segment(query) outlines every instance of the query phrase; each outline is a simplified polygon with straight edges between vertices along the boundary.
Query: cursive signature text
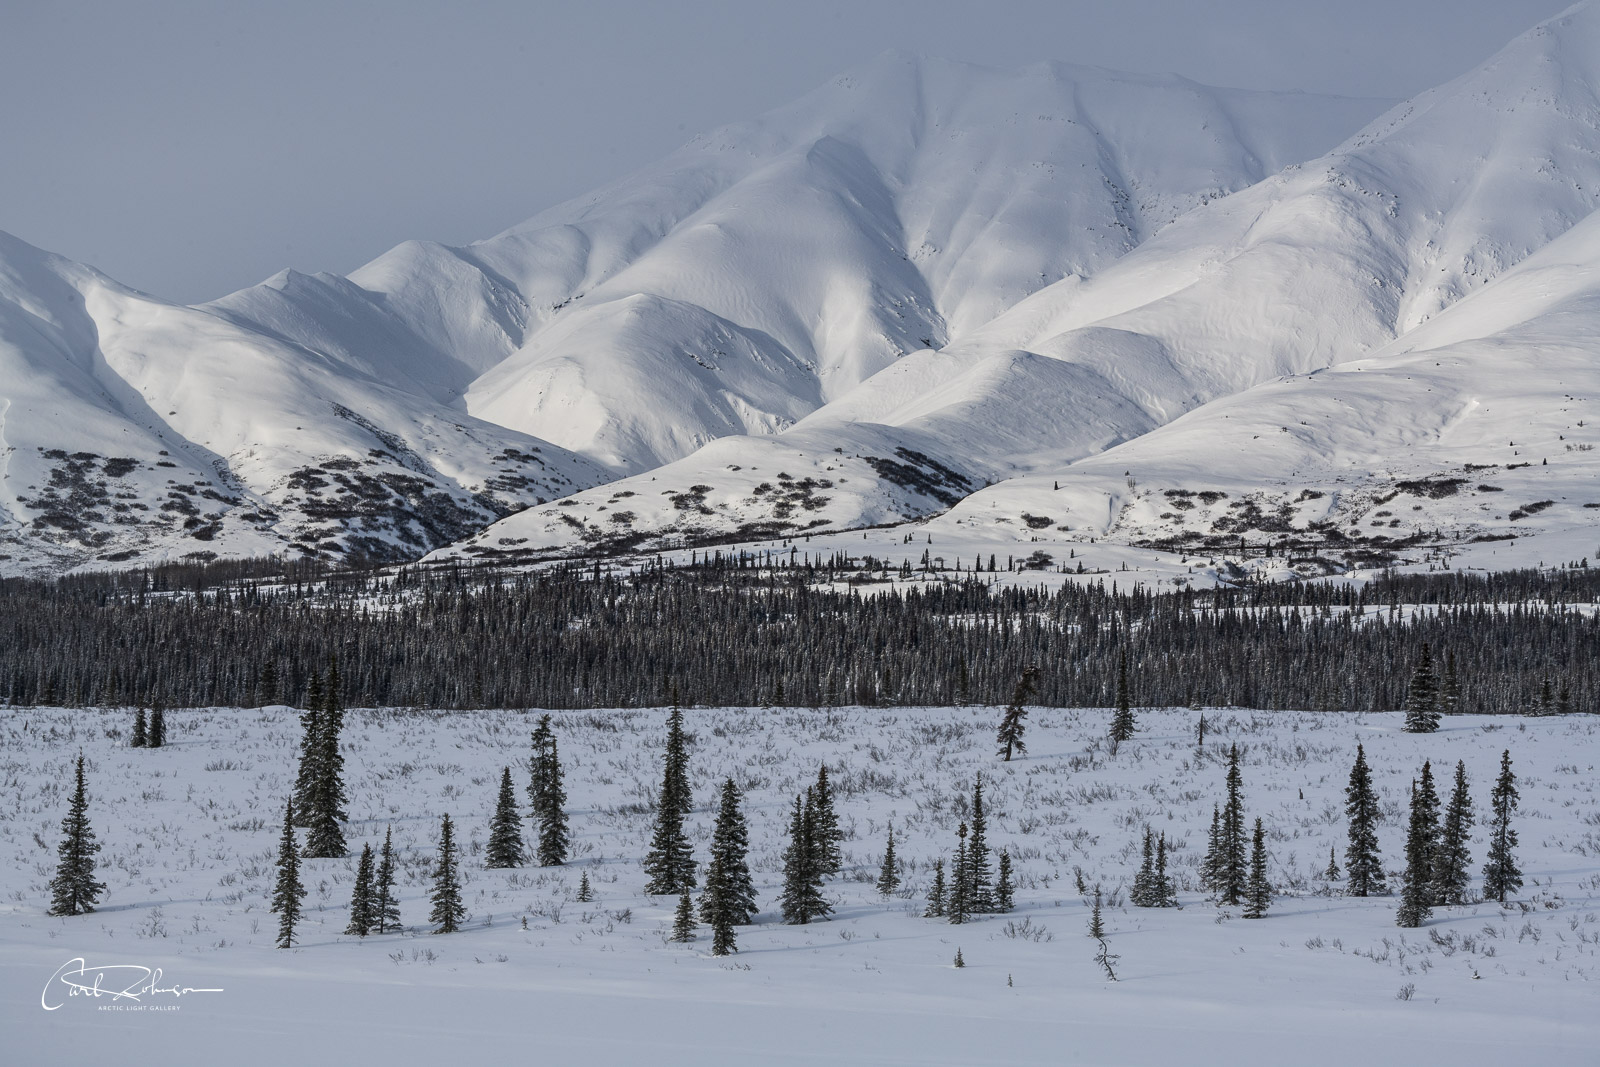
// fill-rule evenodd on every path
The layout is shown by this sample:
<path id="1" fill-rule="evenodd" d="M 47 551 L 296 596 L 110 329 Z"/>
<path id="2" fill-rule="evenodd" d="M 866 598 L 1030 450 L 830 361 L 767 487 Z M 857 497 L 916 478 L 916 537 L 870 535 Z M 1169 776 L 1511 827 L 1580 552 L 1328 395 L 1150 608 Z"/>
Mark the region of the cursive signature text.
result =
<path id="1" fill-rule="evenodd" d="M 194 993 L 223 992 L 220 988 L 196 988 L 176 985 L 162 986 L 163 970 L 139 965 L 116 964 L 89 966 L 82 957 L 67 961 L 48 980 L 41 995 L 41 1006 L 49 1012 L 62 1007 L 66 998 L 82 996 L 96 999 L 109 997 L 114 1001 L 140 1002 L 146 997 L 153 999 L 160 995 L 168 995 L 175 998 Z"/>

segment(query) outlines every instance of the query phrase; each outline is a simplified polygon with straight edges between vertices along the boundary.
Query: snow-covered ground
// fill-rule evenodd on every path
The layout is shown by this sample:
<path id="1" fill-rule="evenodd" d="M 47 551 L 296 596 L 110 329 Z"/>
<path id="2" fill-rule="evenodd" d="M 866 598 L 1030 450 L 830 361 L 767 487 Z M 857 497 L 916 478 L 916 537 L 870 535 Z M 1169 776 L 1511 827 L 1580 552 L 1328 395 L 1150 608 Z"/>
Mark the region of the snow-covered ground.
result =
<path id="1" fill-rule="evenodd" d="M 704 861 L 716 785 L 729 774 L 744 787 L 762 916 L 729 959 L 710 957 L 708 935 L 688 946 L 665 941 L 673 901 L 642 896 L 642 869 L 666 716 L 657 709 L 556 714 L 577 848 L 567 868 L 487 871 L 479 864 L 501 766 L 525 782 L 531 711 L 351 712 L 344 732 L 352 847 L 378 842 L 391 823 L 403 864 L 402 935 L 344 937 L 354 860 L 305 861 L 308 913 L 295 950 L 275 950 L 266 895 L 299 733 L 296 713 L 280 708 L 170 711 L 166 749 L 128 749 L 126 710 L 11 708 L 0 723 L 0 1013 L 7 1062 L 438 1062 L 447 1058 L 588 1063 L 1297 1063 L 1593 1064 L 1600 1041 L 1600 719 L 1449 719 L 1437 735 L 1402 734 L 1398 716 L 1209 710 L 1206 750 L 1195 752 L 1193 710 L 1142 710 L 1139 738 L 1108 755 L 1103 710 L 1033 710 L 1027 756 L 1005 765 L 993 753 L 994 709 L 725 709 L 689 711 L 696 853 Z M 1427 758 L 1443 782 L 1465 760 L 1479 819 L 1472 846 L 1475 875 L 1483 860 L 1485 808 L 1502 749 L 1511 750 L 1523 800 L 1516 822 L 1527 883 L 1515 902 L 1440 909 L 1422 930 L 1397 929 L 1394 898 L 1346 899 L 1318 875 L 1345 840 L 1342 794 L 1357 741 L 1364 742 L 1386 816 L 1379 835 L 1387 869 L 1398 872 L 1409 784 Z M 1239 744 L 1248 816 L 1266 820 L 1277 899 L 1262 922 L 1206 902 L 1195 881 L 1213 803 L 1222 800 L 1225 750 Z M 984 772 L 992 846 L 1011 850 L 1019 877 L 1016 912 L 957 927 L 921 916 L 933 858 L 950 853 L 975 772 Z M 836 916 L 808 927 L 782 926 L 774 909 L 788 805 L 827 761 L 845 834 L 845 872 L 828 885 Z M 108 896 L 96 914 L 70 919 L 44 915 L 75 755 L 83 752 Z M 1181 910 L 1105 909 L 1119 980 L 1110 984 L 1095 964 L 1078 877 L 1123 900 L 1146 823 L 1173 841 Z M 72 997 L 46 1012 L 40 1001 L 58 968 L 73 959 L 164 969 L 161 983 L 223 991 L 148 998 L 138 1006 Z M 467 842 L 464 932 L 430 937 L 425 899 L 439 816 L 447 811 Z M 872 887 L 891 822 L 907 880 L 901 896 L 881 900 Z M 598 899 L 573 900 L 586 869 Z"/>

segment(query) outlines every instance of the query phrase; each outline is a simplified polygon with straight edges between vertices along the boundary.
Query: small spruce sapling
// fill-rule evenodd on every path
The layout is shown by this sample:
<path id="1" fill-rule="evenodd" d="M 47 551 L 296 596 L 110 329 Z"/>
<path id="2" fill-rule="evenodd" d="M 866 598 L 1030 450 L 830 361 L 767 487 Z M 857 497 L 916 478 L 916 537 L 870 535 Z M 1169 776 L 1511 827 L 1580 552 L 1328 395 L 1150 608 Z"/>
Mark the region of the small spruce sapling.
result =
<path id="1" fill-rule="evenodd" d="M 466 912 L 461 897 L 461 888 L 457 871 L 458 863 L 451 816 L 447 813 L 442 818 L 438 858 L 431 897 L 432 907 L 429 921 L 439 925 L 433 933 L 444 934 L 457 932 L 465 920 Z"/>

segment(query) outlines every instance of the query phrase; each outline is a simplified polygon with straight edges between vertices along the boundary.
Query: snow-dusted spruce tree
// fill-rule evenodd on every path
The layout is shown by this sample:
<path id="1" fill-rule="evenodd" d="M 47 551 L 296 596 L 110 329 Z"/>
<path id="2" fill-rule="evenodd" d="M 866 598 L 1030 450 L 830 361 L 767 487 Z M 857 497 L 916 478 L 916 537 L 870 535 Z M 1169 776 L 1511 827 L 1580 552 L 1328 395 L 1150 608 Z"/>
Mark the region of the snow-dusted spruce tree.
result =
<path id="1" fill-rule="evenodd" d="M 1207 852 L 1202 862 L 1201 873 L 1203 883 L 1208 891 L 1215 896 L 1220 896 L 1224 883 L 1225 853 L 1223 839 L 1220 806 L 1214 803 L 1212 819 L 1208 833 Z"/>
<path id="2" fill-rule="evenodd" d="M 1342 875 L 1336 857 L 1336 851 L 1335 846 L 1330 845 L 1329 854 L 1329 861 L 1327 866 L 1322 873 L 1324 879 L 1331 882 L 1340 880 Z"/>
<path id="3" fill-rule="evenodd" d="M 1415 733 L 1435 732 L 1440 724 L 1438 680 L 1433 669 L 1429 644 L 1423 643 L 1418 661 L 1409 684 L 1405 708 L 1405 731 Z"/>
<path id="4" fill-rule="evenodd" d="M 1462 713 L 1461 705 L 1460 686 L 1454 649 L 1446 654 L 1445 666 L 1440 685 L 1438 705 L 1441 715 L 1453 715 Z"/>
<path id="5" fill-rule="evenodd" d="M 898 871 L 892 823 L 889 827 L 885 850 L 876 887 L 881 896 L 888 898 L 899 888 L 901 881 Z"/>
<path id="6" fill-rule="evenodd" d="M 1097 940 L 1102 940 L 1105 935 L 1102 914 L 1102 896 L 1101 891 L 1097 886 L 1095 890 L 1088 927 L 1088 936 Z"/>
<path id="7" fill-rule="evenodd" d="M 928 896 L 928 904 L 924 914 L 928 918 L 944 917 L 946 911 L 945 900 L 947 892 L 944 860 L 940 858 L 934 861 L 934 873 Z"/>
<path id="8" fill-rule="evenodd" d="M 1430 763 L 1425 761 L 1419 783 L 1413 785 L 1405 851 L 1406 862 L 1396 924 L 1406 928 L 1419 927 L 1430 915 L 1434 897 L 1432 879 L 1433 859 L 1437 844 L 1439 803 L 1432 776 Z"/>
<path id="9" fill-rule="evenodd" d="M 293 795 L 293 802 L 296 809 L 297 826 L 307 827 L 314 807 L 313 793 L 318 781 L 317 763 L 321 753 L 320 737 L 323 708 L 323 692 L 319 673 L 313 668 L 307 686 L 305 706 L 300 715 L 302 734 L 299 761 Z"/>
<path id="10" fill-rule="evenodd" d="M 946 907 L 948 921 L 953 924 L 965 924 L 971 915 L 971 896 L 970 857 L 967 837 L 969 833 L 967 823 L 963 822 L 958 827 L 958 843 L 952 865 L 952 874 Z"/>
<path id="11" fill-rule="evenodd" d="M 1346 791 L 1346 808 L 1348 819 L 1348 844 L 1346 852 L 1347 895 L 1361 897 L 1387 892 L 1377 839 L 1376 827 L 1381 815 L 1377 796 L 1373 787 L 1370 769 L 1364 757 L 1364 747 L 1358 743 L 1357 757 L 1353 765 Z"/>
<path id="12" fill-rule="evenodd" d="M 1148 824 L 1144 828 L 1142 843 L 1141 863 L 1129 894 L 1129 902 L 1138 907 L 1156 907 L 1156 892 L 1153 886 L 1155 877 L 1154 854 L 1154 832 Z"/>
<path id="13" fill-rule="evenodd" d="M 164 706 L 159 697 L 152 701 L 152 707 L 148 726 L 147 741 L 147 747 L 156 748 L 165 746 L 165 727 Z"/>
<path id="14" fill-rule="evenodd" d="M 96 864 L 94 856 L 101 849 L 88 820 L 88 802 L 84 769 L 84 757 L 80 754 L 76 760 L 74 789 L 68 812 L 61 825 L 63 838 L 58 848 L 58 871 L 50 884 L 52 903 L 48 914 L 59 916 L 77 915 L 92 912 L 106 886 L 94 878 Z"/>
<path id="15" fill-rule="evenodd" d="M 498 793 L 495 812 L 491 822 L 490 833 L 485 852 L 485 868 L 507 868 L 520 867 L 526 860 L 520 828 L 520 816 L 517 810 L 514 789 L 509 766 L 505 766 L 503 771 Z"/>
<path id="16" fill-rule="evenodd" d="M 1265 917 L 1272 899 L 1271 887 L 1267 872 L 1267 856 L 1263 820 L 1258 817 L 1255 821 L 1252 842 L 1249 877 L 1246 892 L 1246 906 L 1242 914 L 1244 918 L 1256 919 Z"/>
<path id="17" fill-rule="evenodd" d="M 584 903 L 592 902 L 594 898 L 593 890 L 586 870 L 581 871 L 580 882 L 575 899 L 579 902 Z"/>
<path id="18" fill-rule="evenodd" d="M 1468 903 L 1467 894 L 1470 884 L 1470 830 L 1474 821 L 1471 799 L 1463 761 L 1458 761 L 1453 788 L 1447 804 L 1433 861 L 1432 884 L 1434 903 L 1441 906 L 1462 905 Z"/>
<path id="19" fill-rule="evenodd" d="M 1511 815 L 1518 806 L 1519 794 L 1516 787 L 1508 748 L 1503 753 L 1500 774 L 1491 795 L 1490 807 L 1489 844 L 1486 863 L 1483 870 L 1485 896 L 1495 899 L 1503 905 L 1508 895 L 1516 892 L 1523 884 L 1520 870 L 1517 865 L 1514 852 L 1517 842 L 1517 834 L 1510 826 Z"/>
<path id="20" fill-rule="evenodd" d="M 753 922 L 757 909 L 752 877 L 748 863 L 748 829 L 740 808 L 741 794 L 733 780 L 729 777 L 724 783 L 710 850 L 710 860 L 700 904 L 700 921 L 716 926 L 717 914 L 723 914 L 731 925 L 747 925 Z"/>
<path id="21" fill-rule="evenodd" d="M 804 924 L 827 917 L 833 911 L 822 892 L 823 875 L 819 859 L 819 846 L 816 829 L 815 786 L 811 786 L 803 797 L 797 797 L 790 829 L 790 844 L 783 856 L 784 886 L 780 909 L 786 923 Z"/>
<path id="22" fill-rule="evenodd" d="M 293 800 L 286 803 L 285 817 L 277 860 L 277 876 L 270 910 L 279 914 L 280 922 L 276 943 L 278 948 L 290 948 L 293 944 L 295 926 L 301 914 L 301 900 L 307 893 L 299 878 L 298 855 L 294 834 Z"/>
<path id="23" fill-rule="evenodd" d="M 1129 688 L 1126 651 L 1121 651 L 1119 657 L 1116 696 L 1116 709 L 1113 716 L 1109 733 L 1113 755 L 1119 743 L 1132 739 L 1137 729 L 1137 723 L 1131 705 L 1131 697 Z"/>
<path id="24" fill-rule="evenodd" d="M 1008 763 L 1014 755 L 1026 755 L 1026 746 L 1024 742 L 1026 711 L 1026 702 L 1035 693 L 1038 670 L 1031 666 L 1024 669 L 1015 687 L 1010 704 L 1006 707 L 997 731 L 996 743 L 999 747 L 998 754 Z"/>
<path id="25" fill-rule="evenodd" d="M 557 742 L 551 724 L 551 716 L 546 714 L 541 717 L 532 739 L 531 772 L 528 790 L 532 817 L 538 832 L 536 851 L 540 866 L 553 866 L 565 864 L 570 847 L 569 831 L 565 807 L 566 799 Z"/>
<path id="26" fill-rule="evenodd" d="M 680 896 L 675 912 L 671 940 L 680 943 L 687 943 L 695 940 L 694 929 L 696 925 L 691 897 L 688 889 L 684 889 Z"/>
<path id="27" fill-rule="evenodd" d="M 971 835 L 968 841 L 966 860 L 966 877 L 967 909 L 969 914 L 980 914 L 992 912 L 994 907 L 986 829 L 987 825 L 983 794 L 981 772 L 975 778 L 971 807 Z"/>
<path id="28" fill-rule="evenodd" d="M 400 912 L 395 887 L 395 862 L 392 844 L 392 827 L 387 827 L 383 846 L 379 856 L 373 891 L 373 920 L 379 933 L 400 929 Z"/>
<path id="29" fill-rule="evenodd" d="M 993 911 L 1001 913 L 1011 912 L 1014 906 L 1014 891 L 1012 866 L 1008 850 L 1003 850 L 999 853 L 996 886 L 995 884 Z"/>
<path id="30" fill-rule="evenodd" d="M 684 826 L 692 801 L 687 772 L 687 748 L 682 726 L 682 710 L 675 703 L 669 717 L 667 742 L 664 755 L 663 779 L 659 795 L 657 817 L 650 848 L 644 860 L 644 869 L 649 876 L 645 891 L 653 896 L 680 893 L 695 886 L 694 862 Z"/>
<path id="31" fill-rule="evenodd" d="M 373 891 L 374 859 L 370 844 L 364 844 L 358 865 L 350 906 L 350 919 L 345 934 L 366 937 L 376 925 Z"/>
<path id="32" fill-rule="evenodd" d="M 1156 862 L 1154 883 L 1157 899 L 1156 907 L 1177 907 L 1176 883 L 1168 873 L 1168 847 L 1164 832 L 1158 835 L 1156 851 Z"/>
<path id="33" fill-rule="evenodd" d="M 457 932 L 465 918 L 465 910 L 461 897 L 461 888 L 457 871 L 458 863 L 453 834 L 453 823 L 447 812 L 442 818 L 438 858 L 431 897 L 432 908 L 429 921 L 439 924 L 434 933 L 444 934 Z"/>
<path id="34" fill-rule="evenodd" d="M 826 875 L 837 874 L 842 866 L 841 832 L 833 800 L 833 794 L 826 765 L 822 764 L 819 768 L 817 779 L 814 786 L 814 813 L 817 859 L 821 873 Z"/>
<path id="35" fill-rule="evenodd" d="M 136 713 L 130 747 L 147 747 L 148 741 L 148 729 L 145 708 L 141 705 L 136 709 Z"/>
<path id="36" fill-rule="evenodd" d="M 1237 744 L 1230 745 L 1229 766 L 1226 779 L 1227 794 L 1222 814 L 1221 864 L 1219 893 L 1222 903 L 1235 906 L 1242 903 L 1247 887 L 1247 853 L 1245 819 L 1242 803 L 1242 781 Z"/>

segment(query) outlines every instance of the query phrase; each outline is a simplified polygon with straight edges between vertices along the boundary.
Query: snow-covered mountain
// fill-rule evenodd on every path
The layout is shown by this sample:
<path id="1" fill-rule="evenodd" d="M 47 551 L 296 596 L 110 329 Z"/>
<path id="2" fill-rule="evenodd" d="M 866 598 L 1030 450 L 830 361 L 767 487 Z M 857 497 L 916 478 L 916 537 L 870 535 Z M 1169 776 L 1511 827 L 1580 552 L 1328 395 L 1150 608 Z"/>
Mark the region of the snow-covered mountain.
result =
<path id="1" fill-rule="evenodd" d="M 1192 210 L 1098 272 L 1046 285 L 942 348 L 908 355 L 775 438 L 722 442 L 640 479 L 606 486 L 498 523 L 475 547 L 611 542 L 620 524 L 643 546 L 702 536 L 834 529 L 919 518 L 960 502 L 939 524 L 984 529 L 1000 540 L 1093 536 L 1212 550 L 1243 537 L 1325 542 L 1359 555 L 1438 528 L 1458 538 L 1504 536 L 1550 525 L 1515 512 L 1552 494 L 1495 505 L 1431 488 L 1401 516 L 1382 508 L 1397 483 L 1455 476 L 1463 466 L 1512 462 L 1510 442 L 1538 434 L 1583 485 L 1600 471 L 1588 450 L 1593 420 L 1577 425 L 1600 369 L 1582 345 L 1600 326 L 1579 294 L 1600 261 L 1584 222 L 1600 202 L 1600 9 L 1583 4 L 1522 36 L 1465 76 L 1392 109 L 1331 152 Z M 772 488 L 757 492 L 778 473 L 819 484 L 809 508 Z M 1197 511 L 1160 494 L 1223 488 L 1229 493 Z M 1453 358 L 1421 375 L 1422 351 L 1448 336 Z M 626 525 L 616 521 L 618 487 L 634 490 Z M 1600 490 L 1570 486 L 1571 508 L 1600 499 Z M 1571 298 L 1535 300 L 1552 285 Z M 1567 516 L 1581 526 L 1597 516 L 1581 511 Z"/>
<path id="2" fill-rule="evenodd" d="M 1600 8 L 1589 2 L 1535 28 L 1463 77 L 1399 105 L 1212 89 L 1186 81 L 1048 64 L 1008 73 L 891 52 L 774 113 L 703 136 L 647 169 L 469 247 L 407 242 L 347 277 L 287 273 L 199 308 L 166 304 L 9 238 L 0 240 L 0 427 L 7 448 L 0 500 L 0 568 L 13 571 L 179 556 L 323 548 L 391 558 L 431 551 L 484 559 L 644 548 L 934 519 L 934 527 L 993 542 L 1093 538 L 1216 552 L 1239 539 L 1296 541 L 1370 555 L 1444 531 L 1455 540 L 1586 525 L 1595 464 L 1586 407 L 1600 370 L 1584 346 L 1600 324 L 1589 284 L 1600 257 L 1591 215 L 1600 203 Z M 1496 490 L 1478 490 L 1467 465 L 1497 465 Z"/>

